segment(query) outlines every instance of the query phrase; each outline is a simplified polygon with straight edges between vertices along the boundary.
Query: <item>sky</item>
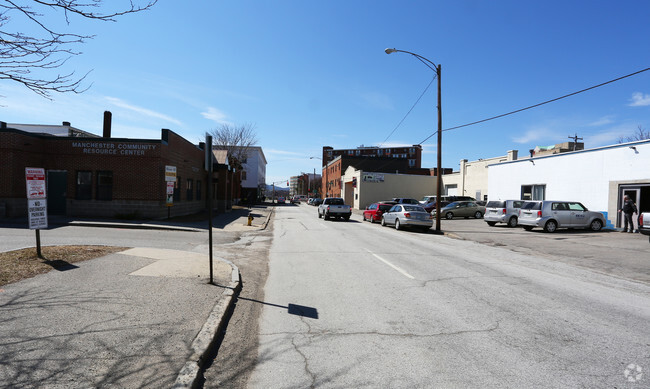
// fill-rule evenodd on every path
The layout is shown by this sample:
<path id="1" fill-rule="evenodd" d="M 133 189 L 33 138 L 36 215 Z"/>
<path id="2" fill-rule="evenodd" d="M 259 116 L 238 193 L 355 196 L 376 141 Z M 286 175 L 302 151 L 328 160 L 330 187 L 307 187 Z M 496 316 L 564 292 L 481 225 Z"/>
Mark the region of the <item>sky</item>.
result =
<path id="1" fill-rule="evenodd" d="M 267 184 L 285 185 L 290 176 L 321 170 L 323 145 L 345 150 L 363 145 L 386 147 L 423 144 L 422 168 L 436 167 L 437 89 L 434 72 L 412 55 L 401 53 L 385 54 L 386 47 L 413 52 L 441 66 L 442 129 L 459 126 L 527 107 L 609 81 L 650 67 L 649 1 L 645 0 L 604 1 L 598 0 L 549 1 L 493 0 L 408 1 L 371 0 L 181 1 L 160 0 L 151 10 L 118 18 L 116 22 L 87 21 L 70 14 L 68 25 L 62 12 L 45 12 L 43 21 L 71 32 L 96 36 L 75 48 L 83 54 L 70 58 L 59 72 L 88 73 L 83 85 L 90 88 L 82 94 L 53 94 L 50 101 L 12 81 L 0 80 L 0 120 L 10 123 L 57 124 L 67 120 L 75 127 L 101 136 L 104 110 L 113 112 L 112 137 L 160 140 L 162 128 L 170 129 L 194 144 L 205 140 L 205 134 L 221 125 L 253 125 L 267 161 Z M 484 123 L 442 132 L 442 167 L 458 170 L 460 159 L 474 160 L 502 156 L 514 149 L 524 156 L 534 147 L 565 142 L 577 134 L 589 148 L 618 143 L 619 137 L 632 135 L 640 127 L 650 131 L 650 70 L 552 103 Z M 33 33 L 37 27 L 14 18 L 6 24 L 24 33 Z M 113 9 L 129 2 L 112 0 L 106 3 Z"/>

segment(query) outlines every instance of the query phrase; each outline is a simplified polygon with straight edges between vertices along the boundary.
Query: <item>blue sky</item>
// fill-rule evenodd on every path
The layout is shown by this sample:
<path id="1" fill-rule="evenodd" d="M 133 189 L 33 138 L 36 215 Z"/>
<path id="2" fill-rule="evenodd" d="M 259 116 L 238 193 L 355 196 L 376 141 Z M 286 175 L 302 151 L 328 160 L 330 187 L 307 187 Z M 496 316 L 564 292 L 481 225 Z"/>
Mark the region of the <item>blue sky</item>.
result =
<path id="1" fill-rule="evenodd" d="M 78 48 L 84 53 L 69 60 L 63 70 L 76 70 L 79 75 L 92 70 L 86 79 L 90 89 L 82 94 L 54 94 L 51 102 L 10 81 L 0 82 L 0 120 L 11 123 L 56 124 L 69 120 L 75 127 L 101 135 L 103 111 L 113 112 L 113 137 L 160 139 L 160 128 L 168 128 L 195 143 L 203 140 L 206 132 L 222 124 L 254 124 L 267 160 L 267 183 L 286 182 L 289 176 L 320 169 L 320 160 L 308 157 L 321 155 L 322 146 L 345 148 L 417 144 L 434 133 L 437 127 L 435 81 L 401 125 L 389 136 L 433 78 L 433 72 L 413 57 L 404 53 L 384 54 L 388 47 L 414 52 L 442 65 L 443 129 L 491 117 L 554 98 L 650 67 L 650 44 L 648 28 L 650 1 L 489 1 L 467 0 L 441 1 L 306 1 L 180 1 L 161 0 L 151 11 L 122 17 L 115 23 L 87 22 L 70 17 L 69 30 L 97 36 Z M 588 148 L 616 143 L 619 137 L 633 134 L 639 126 L 650 130 L 650 71 L 578 95 L 507 117 L 443 133 L 443 166 L 457 170 L 460 159 L 474 160 L 504 155 L 512 148 L 526 156 L 531 148 L 568 141 L 568 136 L 577 133 Z M 436 167 L 436 136 L 424 142 L 423 167 Z M 62 14 L 48 14 L 49 20 L 60 25 Z"/>

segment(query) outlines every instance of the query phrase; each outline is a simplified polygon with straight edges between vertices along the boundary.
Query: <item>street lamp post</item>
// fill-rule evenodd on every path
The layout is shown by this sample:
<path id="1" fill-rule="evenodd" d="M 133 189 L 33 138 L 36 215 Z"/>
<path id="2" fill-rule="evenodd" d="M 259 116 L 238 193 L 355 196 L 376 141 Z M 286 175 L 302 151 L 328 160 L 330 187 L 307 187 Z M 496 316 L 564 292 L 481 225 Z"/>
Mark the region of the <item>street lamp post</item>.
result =
<path id="1" fill-rule="evenodd" d="M 438 103 L 437 107 L 438 117 L 437 144 L 437 167 L 436 175 L 437 179 L 436 202 L 436 232 L 440 233 L 440 204 L 442 188 L 442 179 L 441 152 L 442 130 L 441 90 L 441 64 L 437 65 L 428 59 L 420 55 L 407 51 L 391 48 L 385 49 L 386 54 L 390 54 L 396 52 L 406 53 L 412 55 L 418 59 L 428 67 L 435 72 L 438 80 L 438 88 L 437 95 Z"/>

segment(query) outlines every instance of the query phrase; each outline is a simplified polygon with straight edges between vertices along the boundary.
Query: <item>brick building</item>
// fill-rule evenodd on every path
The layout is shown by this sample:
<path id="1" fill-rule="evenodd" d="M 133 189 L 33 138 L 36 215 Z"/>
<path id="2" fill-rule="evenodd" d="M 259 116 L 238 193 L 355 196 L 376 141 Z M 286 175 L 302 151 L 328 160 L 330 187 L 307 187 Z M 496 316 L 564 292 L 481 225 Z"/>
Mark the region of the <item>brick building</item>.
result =
<path id="1" fill-rule="evenodd" d="M 44 133 L 30 132 L 8 127 L 5 123 L 0 122 L 0 211 L 0 217 L 25 217 L 27 213 L 25 167 L 45 168 L 46 173 L 48 214 L 85 217 L 154 218 L 190 214 L 205 210 L 207 201 L 207 174 L 204 167 L 205 155 L 204 145 L 194 145 L 169 129 L 161 129 L 161 139 L 131 139 L 110 137 L 110 123 L 107 130 L 105 121 L 104 136 L 86 136 L 82 133 L 76 133 L 72 136 L 57 136 Z M 227 202 L 232 199 L 233 191 L 240 183 L 227 165 L 215 164 L 212 193 Z M 166 166 L 175 166 L 176 174 L 172 206 L 168 208 L 165 175 Z"/>
<path id="2" fill-rule="evenodd" d="M 362 145 L 354 149 L 334 149 L 329 146 L 324 146 L 322 152 L 322 157 L 323 165 L 325 166 L 339 156 L 352 157 L 374 157 L 402 159 L 407 161 L 407 167 L 413 169 L 420 169 L 422 157 L 422 145 L 414 145 L 406 147 L 390 147 L 386 148 L 372 147 L 367 147 Z"/>
<path id="3" fill-rule="evenodd" d="M 348 156 L 340 155 L 323 167 L 322 182 L 322 187 L 326 197 L 341 197 L 342 191 L 341 177 L 345 174 L 346 169 L 351 166 L 359 170 L 378 172 L 407 174 L 409 171 L 408 161 L 404 158 L 380 157 L 356 156 Z"/>

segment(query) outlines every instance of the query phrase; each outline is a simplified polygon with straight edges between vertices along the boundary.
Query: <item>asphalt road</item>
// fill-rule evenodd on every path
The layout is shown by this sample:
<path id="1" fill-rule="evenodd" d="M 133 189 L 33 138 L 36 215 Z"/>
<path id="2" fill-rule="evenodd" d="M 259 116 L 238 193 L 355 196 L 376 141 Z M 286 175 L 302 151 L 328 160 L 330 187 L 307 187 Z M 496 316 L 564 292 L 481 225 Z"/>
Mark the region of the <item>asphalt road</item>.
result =
<path id="1" fill-rule="evenodd" d="M 498 387 L 511 388 L 534 387 L 572 388 L 579 387 L 648 387 L 650 368 L 650 288 L 647 284 L 570 263 L 571 252 L 546 255 L 526 246 L 518 252 L 508 247 L 421 233 L 400 231 L 365 222 L 356 214 L 350 222 L 317 219 L 315 207 L 303 206 L 277 208 L 269 257 L 269 268 L 258 335 L 257 362 L 246 387 L 253 388 L 335 388 Z M 241 383 L 222 387 L 241 387 Z"/>

